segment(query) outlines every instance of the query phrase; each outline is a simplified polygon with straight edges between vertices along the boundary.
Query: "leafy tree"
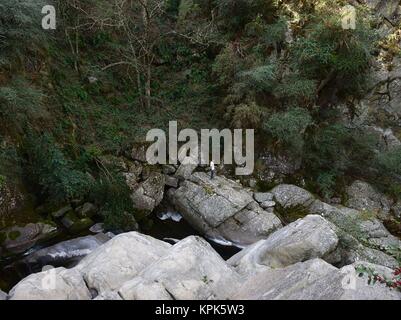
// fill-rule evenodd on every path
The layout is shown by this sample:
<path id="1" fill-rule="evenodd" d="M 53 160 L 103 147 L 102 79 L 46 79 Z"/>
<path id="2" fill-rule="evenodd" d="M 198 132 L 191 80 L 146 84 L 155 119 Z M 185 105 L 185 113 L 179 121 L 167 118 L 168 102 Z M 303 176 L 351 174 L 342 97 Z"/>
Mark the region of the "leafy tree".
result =
<path id="1" fill-rule="evenodd" d="M 307 142 L 304 149 L 304 168 L 316 183 L 319 190 L 326 195 L 330 194 L 344 179 L 348 175 L 358 175 L 362 176 L 366 175 L 366 169 L 373 163 L 375 156 L 376 137 L 365 133 L 363 128 L 348 128 L 343 123 L 335 122 L 332 124 L 326 124 L 316 128 L 308 134 Z"/>
<path id="2" fill-rule="evenodd" d="M 317 95 L 325 88 L 330 85 L 335 87 L 339 95 L 356 95 L 364 92 L 366 82 L 376 38 L 375 34 L 372 30 L 369 19 L 360 11 L 358 17 L 358 22 L 355 30 L 346 30 L 342 28 L 341 19 L 341 14 L 338 8 L 330 12 L 320 12 L 312 15 L 304 28 L 304 33 L 296 39 L 290 51 L 292 64 L 294 68 L 300 72 L 306 78 L 315 80 L 319 82 L 316 92 Z"/>
<path id="3" fill-rule="evenodd" d="M 304 137 L 306 129 L 313 123 L 312 118 L 307 110 L 299 108 L 294 108 L 285 112 L 281 112 L 273 114 L 264 124 L 264 129 L 270 133 L 274 138 L 283 143 L 296 153 L 299 154 L 302 152 L 304 143 Z"/>

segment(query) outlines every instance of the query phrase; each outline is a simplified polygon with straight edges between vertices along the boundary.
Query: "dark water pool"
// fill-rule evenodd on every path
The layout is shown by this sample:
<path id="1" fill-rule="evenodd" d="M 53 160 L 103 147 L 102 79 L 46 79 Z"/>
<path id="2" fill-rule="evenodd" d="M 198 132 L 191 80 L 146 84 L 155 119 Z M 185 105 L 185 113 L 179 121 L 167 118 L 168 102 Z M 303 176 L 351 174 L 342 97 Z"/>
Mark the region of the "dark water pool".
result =
<path id="1" fill-rule="evenodd" d="M 190 226 L 183 218 L 178 221 L 174 221 L 170 218 L 165 220 L 160 219 L 160 217 L 166 217 L 166 215 L 173 216 L 173 219 L 178 220 L 179 214 L 175 212 L 172 208 L 161 207 L 156 210 L 154 214 L 153 225 L 150 231 L 143 233 L 150 235 L 155 238 L 169 242 L 174 244 L 174 240 L 181 240 L 189 236 L 194 235 L 203 236 Z M 241 249 L 228 243 L 226 244 L 216 242 L 216 240 L 206 239 L 211 245 L 220 255 L 223 259 L 227 260 L 235 254 L 239 252 Z"/>

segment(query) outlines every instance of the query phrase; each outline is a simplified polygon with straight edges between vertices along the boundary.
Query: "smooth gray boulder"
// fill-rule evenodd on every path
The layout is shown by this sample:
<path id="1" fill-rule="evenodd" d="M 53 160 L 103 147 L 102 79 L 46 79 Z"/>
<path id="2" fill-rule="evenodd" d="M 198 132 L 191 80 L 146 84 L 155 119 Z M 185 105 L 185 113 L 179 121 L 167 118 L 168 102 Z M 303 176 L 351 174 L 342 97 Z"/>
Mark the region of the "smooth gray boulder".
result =
<path id="1" fill-rule="evenodd" d="M 254 198 L 258 203 L 262 203 L 268 201 L 272 201 L 274 196 L 272 193 L 263 193 L 257 192 L 259 193 L 254 193 Z"/>
<path id="2" fill-rule="evenodd" d="M 233 297 L 233 299 L 258 300 L 400 300 L 401 296 L 399 292 L 391 290 L 382 284 L 369 285 L 367 277 L 359 277 L 353 265 L 338 269 L 324 261 L 320 259 L 314 259 L 306 262 L 301 262 L 282 269 L 271 269 L 257 274 L 246 281 Z"/>
<path id="3" fill-rule="evenodd" d="M 238 183 L 220 176 L 215 177 L 212 181 L 207 173 L 197 172 L 191 175 L 190 179 L 183 182 L 177 190 L 170 189 L 168 193 L 168 197 L 175 206 L 177 211 L 181 213 L 187 222 L 204 235 L 211 238 L 222 238 L 238 245 L 248 245 L 266 237 L 271 233 L 282 226 L 280 220 L 271 212 L 266 211 L 261 208 L 253 198 L 252 193 Z"/>
<path id="4" fill-rule="evenodd" d="M 297 207 L 303 207 L 303 208 L 307 207 L 314 201 L 315 197 L 309 192 L 295 185 L 281 184 L 272 189 L 271 192 L 274 196 L 274 200 L 279 203 L 282 208 L 287 209 Z"/>
<path id="5" fill-rule="evenodd" d="M 21 253 L 27 250 L 35 245 L 39 241 L 50 238 L 55 234 L 57 230 L 56 226 L 44 223 L 30 223 L 22 227 L 18 226 L 14 226 L 0 231 L 5 235 L 5 239 L 1 244 L 5 249 L 13 253 Z"/>
<path id="6" fill-rule="evenodd" d="M 263 209 L 267 209 L 275 207 L 276 203 L 275 201 L 267 201 L 260 203 L 260 205 Z"/>
<path id="7" fill-rule="evenodd" d="M 100 293 L 111 291 L 120 288 L 122 284 L 136 276 L 141 271 L 164 255 L 171 246 L 167 243 L 137 232 L 131 232 L 118 235 L 106 243 L 84 258 L 75 268 L 80 271 L 90 289 L 95 289 Z"/>
<path id="8" fill-rule="evenodd" d="M 390 200 L 384 195 L 377 191 L 369 184 L 365 182 L 357 180 L 348 187 L 346 189 L 348 199 L 346 205 L 351 208 L 362 211 L 366 211 L 377 214 L 383 218 L 388 217 L 390 212 L 391 204 Z"/>
<path id="9" fill-rule="evenodd" d="M 195 236 L 191 236 L 179 242 L 169 249 L 167 254 L 139 273 L 137 277 L 126 283 L 120 288 L 119 293 L 125 300 L 150 299 L 198 300 L 226 299 L 232 295 L 240 280 L 239 275 L 229 266 L 225 262 L 204 239 Z"/>
<path id="10" fill-rule="evenodd" d="M 0 291 L 0 301 L 7 300 L 8 296 L 6 293 L 1 290 Z"/>
<path id="11" fill-rule="evenodd" d="M 316 258 L 324 258 L 334 251 L 337 247 L 339 241 L 335 231 L 336 227 L 331 223 L 320 216 L 316 215 L 309 215 L 304 218 L 292 223 L 273 233 L 265 240 L 261 240 L 255 244 L 243 250 L 228 260 L 229 264 L 235 267 L 238 272 L 242 274 L 251 274 L 265 269 L 265 267 L 274 268 L 281 268 L 300 262 Z"/>
<path id="12" fill-rule="evenodd" d="M 81 237 L 61 242 L 49 247 L 38 250 L 22 259 L 21 262 L 26 265 L 32 270 L 40 268 L 46 265 L 61 266 L 70 266 L 77 263 L 84 257 L 92 252 L 97 248 L 111 239 L 107 235 L 100 233 L 94 236 L 89 236 Z"/>
<path id="13" fill-rule="evenodd" d="M 56 269 L 51 269 L 38 273 L 32 274 L 21 281 L 9 292 L 9 300 L 87 300 L 91 299 L 91 295 L 81 275 L 77 270 L 73 269 L 58 268 Z"/>

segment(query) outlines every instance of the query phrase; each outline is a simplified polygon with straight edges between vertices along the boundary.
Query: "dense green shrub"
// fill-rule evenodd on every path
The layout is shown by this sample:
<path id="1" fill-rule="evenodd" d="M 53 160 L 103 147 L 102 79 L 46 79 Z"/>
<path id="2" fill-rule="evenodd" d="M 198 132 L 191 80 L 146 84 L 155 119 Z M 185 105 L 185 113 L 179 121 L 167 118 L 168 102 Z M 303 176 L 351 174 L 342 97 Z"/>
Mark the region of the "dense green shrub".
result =
<path id="1" fill-rule="evenodd" d="M 250 102 L 249 104 L 244 103 L 242 104 L 230 106 L 227 108 L 227 112 L 226 116 L 231 120 L 230 124 L 232 128 L 259 128 L 261 124 L 262 115 L 262 111 L 260 107 L 254 102 Z"/>
<path id="2" fill-rule="evenodd" d="M 132 230 L 137 228 L 136 218 L 138 218 L 138 213 L 133 209 L 132 202 L 130 198 L 130 191 L 122 175 L 112 172 L 107 174 L 101 174 L 94 184 L 90 194 L 90 199 L 100 207 L 100 213 L 103 217 L 106 228 L 112 230 Z"/>
<path id="3" fill-rule="evenodd" d="M 261 16 L 265 20 L 270 20 L 276 11 L 275 1 L 271 0 L 216 0 L 221 28 L 230 33 L 234 33 L 243 29 L 244 27 L 258 16 Z"/>
<path id="4" fill-rule="evenodd" d="M 255 19 L 246 25 L 246 32 L 247 36 L 255 38 L 258 40 L 258 46 L 266 48 L 272 46 L 277 49 L 280 44 L 284 42 L 286 35 L 287 30 L 288 32 L 287 22 L 285 18 L 281 16 L 273 23 L 267 23 L 260 14 Z"/>
<path id="5" fill-rule="evenodd" d="M 302 151 L 304 143 L 304 138 L 305 130 L 313 123 L 312 118 L 307 110 L 299 108 L 294 108 L 284 112 L 279 112 L 274 114 L 266 121 L 264 125 L 264 129 L 272 135 L 276 140 L 283 142 L 287 146 L 294 152 L 298 154 Z"/>
<path id="6" fill-rule="evenodd" d="M 77 198 L 80 199 L 84 197 L 90 189 L 92 181 L 89 175 L 76 169 L 73 162 L 65 157 L 63 153 L 57 145 L 52 137 L 47 134 L 39 136 L 33 135 L 26 140 L 24 146 L 24 151 L 26 159 L 25 167 L 26 171 L 26 176 L 34 186 L 37 186 L 42 196 L 54 202 L 59 203 Z"/>
<path id="7" fill-rule="evenodd" d="M 271 92 L 276 84 L 277 78 L 277 66 L 273 63 L 271 64 L 263 65 L 255 67 L 249 70 L 241 72 L 239 75 L 240 80 L 245 86 L 248 90 L 253 90 L 257 92 L 260 91 L 267 92 Z"/>
<path id="8" fill-rule="evenodd" d="M 335 11 L 311 16 L 305 28 L 304 34 L 297 38 L 291 48 L 290 53 L 292 63 L 295 69 L 307 78 L 322 81 L 322 84 L 330 84 L 335 86 L 339 93 L 346 94 L 356 94 L 364 91 L 373 51 L 377 37 L 370 24 L 370 22 L 362 12 L 358 12 L 358 22 L 355 30 L 346 30 L 342 28 L 341 21 L 341 15 Z"/>
<path id="9" fill-rule="evenodd" d="M 319 190 L 328 196 L 342 180 L 345 177 L 349 175 L 362 176 L 367 176 L 367 169 L 374 163 L 377 140 L 375 136 L 367 134 L 362 128 L 349 128 L 341 123 L 334 123 L 321 126 L 310 132 L 303 152 L 305 170 L 315 181 Z"/>
<path id="10" fill-rule="evenodd" d="M 36 122 L 41 118 L 47 116 L 43 104 L 45 96 L 41 90 L 36 88 L 22 78 L 19 77 L 14 79 L 6 86 L 0 87 L 0 120 L 3 120 L 9 131 L 21 133 L 21 130 L 28 124 L 33 124 L 36 120 Z"/>
<path id="11" fill-rule="evenodd" d="M 392 175 L 396 175 L 401 176 L 401 147 L 398 147 L 384 153 L 379 153 L 377 157 L 377 162 L 379 166 L 380 170 L 383 174 Z"/>

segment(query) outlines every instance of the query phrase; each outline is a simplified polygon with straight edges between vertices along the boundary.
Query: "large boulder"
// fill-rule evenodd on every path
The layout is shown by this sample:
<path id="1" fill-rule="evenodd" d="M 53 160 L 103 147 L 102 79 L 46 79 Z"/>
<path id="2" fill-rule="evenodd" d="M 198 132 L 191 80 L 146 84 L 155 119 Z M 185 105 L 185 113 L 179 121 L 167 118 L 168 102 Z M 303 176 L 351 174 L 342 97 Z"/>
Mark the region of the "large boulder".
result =
<path id="1" fill-rule="evenodd" d="M 6 293 L 0 290 L 0 301 L 7 300 L 8 296 Z"/>
<path id="2" fill-rule="evenodd" d="M 274 268 L 281 268 L 300 262 L 316 258 L 324 258 L 334 251 L 337 247 L 339 241 L 335 231 L 336 227 L 331 223 L 320 216 L 316 215 L 308 215 L 307 217 L 290 224 L 272 234 L 265 240 L 261 240 L 257 243 L 243 250 L 231 258 L 228 262 L 233 266 L 241 273 L 253 273 L 264 269 L 263 266 Z"/>
<path id="3" fill-rule="evenodd" d="M 399 89 L 401 85 L 401 62 L 400 58 L 394 58 L 392 65 L 385 68 L 393 71 L 389 72 L 385 72 L 381 73 L 382 79 L 375 84 L 369 94 L 362 99 L 357 107 L 359 112 L 365 115 L 365 120 L 373 125 L 392 129 L 396 132 L 399 132 L 401 127 L 401 93 Z"/>
<path id="4" fill-rule="evenodd" d="M 369 184 L 365 182 L 357 180 L 358 181 L 353 182 L 350 186 L 346 188 L 347 197 L 348 197 L 346 205 L 351 208 L 356 209 L 362 211 L 367 211 L 379 214 L 379 216 L 383 218 L 388 217 L 389 213 L 390 213 L 391 203 L 387 197 L 376 190 Z"/>
<path id="5" fill-rule="evenodd" d="M 272 189 L 271 192 L 273 195 L 275 200 L 282 208 L 287 209 L 300 207 L 304 208 L 309 206 L 315 199 L 313 195 L 309 192 L 295 185 L 281 184 Z"/>
<path id="6" fill-rule="evenodd" d="M 263 203 L 267 201 L 272 201 L 274 196 L 272 193 L 265 192 L 265 193 L 260 192 L 256 192 L 255 194 L 254 192 L 254 199 L 259 203 Z"/>
<path id="7" fill-rule="evenodd" d="M 50 238 L 55 234 L 57 230 L 56 226 L 44 223 L 30 223 L 22 227 L 18 226 L 14 226 L 0 231 L 1 237 L 3 240 L 1 244 L 3 248 L 10 252 L 15 253 L 21 253 L 27 250 L 35 245 L 38 241 Z"/>
<path id="8" fill-rule="evenodd" d="M 119 292 L 122 297 L 127 300 L 148 299 L 200 300 L 221 299 L 227 299 L 234 291 L 240 280 L 236 272 L 230 267 L 225 262 L 212 248 L 206 241 L 199 237 L 191 236 L 177 243 L 161 258 L 145 269 L 135 278 L 123 285 Z"/>
<path id="9" fill-rule="evenodd" d="M 91 295 L 81 275 L 78 271 L 73 269 L 58 268 L 56 269 L 51 269 L 38 273 L 32 274 L 18 283 L 9 293 L 9 299 L 12 300 L 87 300 L 91 299 Z"/>
<path id="10" fill-rule="evenodd" d="M 24 258 L 20 262 L 27 266 L 28 266 L 30 270 L 37 270 L 45 265 L 62 266 L 72 266 L 103 244 L 110 240 L 110 237 L 102 233 L 100 233 L 94 236 L 89 236 L 81 237 L 61 242 L 49 247 L 38 250 Z"/>
<path id="11" fill-rule="evenodd" d="M 129 232 L 131 233 L 120 234 L 109 241 L 84 258 L 75 268 L 81 272 L 89 288 L 97 290 L 100 293 L 114 290 L 120 288 L 122 284 L 136 276 L 141 271 L 164 255 L 171 246 L 170 244 L 136 232 Z"/>
<path id="12" fill-rule="evenodd" d="M 372 9 L 374 13 L 390 21 L 395 25 L 400 21 L 401 15 L 400 5 L 399 0 L 365 0 L 365 3 Z"/>
<path id="13" fill-rule="evenodd" d="M 196 172 L 187 180 L 182 183 L 179 189 L 175 190 L 170 189 L 168 195 L 170 199 L 176 208 L 193 227 L 208 237 L 213 238 L 221 238 L 230 241 L 239 245 L 248 245 L 266 237 L 271 233 L 282 226 L 280 220 L 271 212 L 263 210 L 252 197 L 252 193 L 247 190 L 239 184 L 233 181 L 220 176 L 216 177 L 212 181 L 207 173 Z"/>
<path id="14" fill-rule="evenodd" d="M 380 264 L 389 267 L 397 267 L 397 260 L 391 255 L 395 248 L 401 247 L 401 241 L 390 233 L 385 227 L 381 221 L 377 219 L 375 212 L 365 211 L 360 211 L 350 208 L 339 206 L 334 206 L 323 202 L 317 199 L 308 191 L 296 186 L 290 185 L 279 185 L 270 192 L 274 194 L 274 199 L 277 203 L 276 210 L 280 209 L 280 216 L 286 221 L 290 222 L 310 214 L 321 215 L 327 220 L 334 224 L 337 228 L 336 232 L 340 241 L 339 249 L 327 260 L 331 263 L 338 265 L 344 265 L 353 263 L 358 259 L 362 259 L 376 264 Z"/>
<path id="15" fill-rule="evenodd" d="M 301 262 L 282 269 L 275 269 L 267 270 L 249 278 L 236 293 L 232 298 L 237 299 L 262 300 L 379 300 L 401 300 L 400 293 L 389 289 L 383 284 L 377 283 L 369 286 L 367 276 L 359 277 L 353 265 L 338 269 L 331 265 L 320 259 L 314 259 L 306 262 Z"/>
<path id="16" fill-rule="evenodd" d="M 392 235 L 376 217 L 372 215 L 352 209 L 340 206 L 333 206 L 317 200 L 308 209 L 310 213 L 321 215 L 338 227 L 338 235 L 340 239 L 341 255 L 342 264 L 349 264 L 359 260 L 363 260 L 377 264 L 383 265 L 389 267 L 396 267 L 398 264 L 397 260 L 391 256 L 391 249 L 401 247 L 401 241 Z"/>
<path id="17" fill-rule="evenodd" d="M 165 175 L 161 173 L 154 171 L 149 174 L 144 181 L 140 181 L 138 176 L 131 172 L 125 174 L 127 184 L 132 191 L 131 196 L 134 208 L 141 210 L 148 213 L 152 212 L 155 208 L 155 207 L 159 205 L 163 198 L 164 193 L 165 181 Z"/>

